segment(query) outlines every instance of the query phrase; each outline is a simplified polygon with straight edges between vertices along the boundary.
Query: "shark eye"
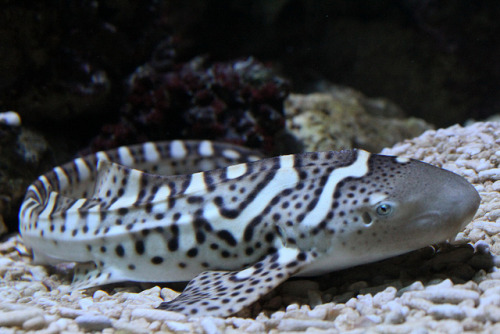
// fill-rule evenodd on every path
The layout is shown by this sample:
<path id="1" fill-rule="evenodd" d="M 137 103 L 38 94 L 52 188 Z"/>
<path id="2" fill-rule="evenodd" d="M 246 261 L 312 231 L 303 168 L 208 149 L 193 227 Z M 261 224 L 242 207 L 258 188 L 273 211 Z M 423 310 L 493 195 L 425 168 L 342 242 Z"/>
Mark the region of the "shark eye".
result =
<path id="1" fill-rule="evenodd" d="M 381 216 L 386 216 L 392 213 L 393 209 L 392 205 L 387 203 L 383 203 L 379 205 L 378 205 L 376 209 L 377 214 Z"/>

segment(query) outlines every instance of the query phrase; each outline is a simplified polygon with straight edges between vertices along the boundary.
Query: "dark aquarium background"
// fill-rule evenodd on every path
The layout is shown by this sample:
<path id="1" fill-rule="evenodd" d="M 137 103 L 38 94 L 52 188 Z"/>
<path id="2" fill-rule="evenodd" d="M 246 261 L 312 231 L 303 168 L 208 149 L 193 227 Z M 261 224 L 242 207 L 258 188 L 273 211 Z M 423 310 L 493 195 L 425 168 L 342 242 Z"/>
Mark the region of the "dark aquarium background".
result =
<path id="1" fill-rule="evenodd" d="M 283 108 L 291 95 L 330 92 L 333 86 L 347 87 L 368 98 L 378 98 L 405 117 L 417 117 L 437 128 L 493 116 L 500 110 L 500 42 L 500 1 L 438 1 L 402 0 L 382 1 L 231 0 L 111 1 L 26 1 L 0 0 L 0 112 L 14 110 L 21 116 L 21 128 L 0 123 L 0 216 L 15 226 L 17 210 L 27 185 L 41 173 L 77 155 L 144 141 L 190 138 L 219 140 L 253 147 L 269 153 L 280 152 L 283 146 L 295 152 L 305 146 L 287 144 L 290 136 L 284 135 L 288 122 Z M 359 103 L 369 109 L 376 109 L 379 102 L 362 98 Z M 378 123 L 364 122 L 376 128 Z"/>

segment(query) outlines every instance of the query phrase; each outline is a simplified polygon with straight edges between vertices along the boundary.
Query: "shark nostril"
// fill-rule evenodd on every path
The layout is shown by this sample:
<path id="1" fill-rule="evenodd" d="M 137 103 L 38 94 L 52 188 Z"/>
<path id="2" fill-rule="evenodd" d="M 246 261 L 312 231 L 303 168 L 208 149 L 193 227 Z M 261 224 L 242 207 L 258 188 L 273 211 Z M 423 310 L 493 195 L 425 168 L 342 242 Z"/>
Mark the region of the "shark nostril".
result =
<path id="1" fill-rule="evenodd" d="M 372 223 L 372 219 L 371 215 L 367 212 L 365 212 L 362 214 L 362 218 L 365 224 L 368 225 Z"/>

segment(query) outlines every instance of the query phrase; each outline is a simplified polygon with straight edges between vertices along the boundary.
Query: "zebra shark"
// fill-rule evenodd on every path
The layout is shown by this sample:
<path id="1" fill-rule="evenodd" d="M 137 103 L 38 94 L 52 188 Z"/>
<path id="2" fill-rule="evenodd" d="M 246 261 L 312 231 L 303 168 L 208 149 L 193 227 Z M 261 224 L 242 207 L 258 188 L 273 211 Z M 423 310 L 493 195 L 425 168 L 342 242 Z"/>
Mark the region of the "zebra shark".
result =
<path id="1" fill-rule="evenodd" d="M 453 238 L 473 218 L 481 200 L 474 187 L 462 177 L 449 171 L 412 159 L 374 154 L 361 150 L 300 153 L 263 159 L 260 153 L 237 146 L 207 141 L 171 141 L 122 147 L 76 159 L 41 176 L 29 187 L 19 213 L 21 235 L 27 247 L 33 251 L 35 263 L 77 262 L 72 287 L 80 289 L 121 281 L 171 282 L 190 281 L 184 291 L 172 301 L 163 302 L 158 308 L 193 315 L 229 316 L 249 305 L 290 277 L 296 275 L 310 276 L 383 259 Z"/>

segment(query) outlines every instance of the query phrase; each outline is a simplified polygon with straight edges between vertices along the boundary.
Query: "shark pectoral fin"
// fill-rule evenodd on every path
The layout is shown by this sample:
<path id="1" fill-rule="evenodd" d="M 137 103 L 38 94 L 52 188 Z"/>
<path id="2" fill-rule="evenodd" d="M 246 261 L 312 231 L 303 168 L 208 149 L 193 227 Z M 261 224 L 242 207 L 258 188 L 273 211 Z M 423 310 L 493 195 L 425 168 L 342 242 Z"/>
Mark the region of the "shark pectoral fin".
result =
<path id="1" fill-rule="evenodd" d="M 241 271 L 207 271 L 200 274 L 190 281 L 186 288 L 178 297 L 171 301 L 161 303 L 157 308 L 182 313 L 188 315 L 196 315 L 225 317 L 235 313 L 248 306 L 273 289 L 291 276 L 295 274 L 305 266 L 313 261 L 316 256 L 315 252 L 303 252 L 299 250 L 290 248 L 284 248 L 273 254 L 268 255 L 261 261 Z"/>
<path id="2" fill-rule="evenodd" d="M 114 269 L 107 267 L 98 267 L 92 262 L 88 262 L 84 263 L 76 263 L 74 270 L 73 280 L 71 285 L 73 289 L 77 290 L 90 288 L 96 286 L 108 284 L 128 280 L 120 276 L 118 272 L 112 270 Z"/>

